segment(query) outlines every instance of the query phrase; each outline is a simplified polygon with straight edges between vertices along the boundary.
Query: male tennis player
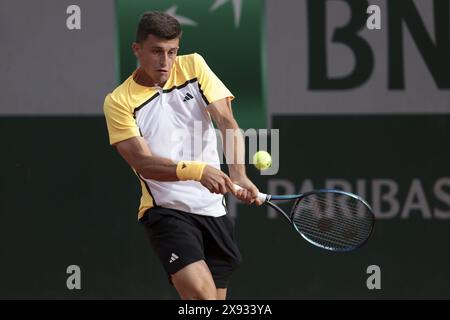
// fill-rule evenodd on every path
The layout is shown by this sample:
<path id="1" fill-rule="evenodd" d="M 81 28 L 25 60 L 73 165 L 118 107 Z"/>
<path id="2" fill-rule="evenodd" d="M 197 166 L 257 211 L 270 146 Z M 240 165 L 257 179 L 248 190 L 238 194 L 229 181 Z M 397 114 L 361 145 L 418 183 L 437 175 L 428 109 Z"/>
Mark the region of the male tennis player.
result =
<path id="1" fill-rule="evenodd" d="M 111 145 L 115 146 L 121 155 L 136 172 L 141 182 L 142 194 L 138 217 L 148 232 L 151 244 L 161 261 L 172 283 L 182 299 L 225 299 L 229 280 L 232 273 L 240 263 L 241 258 L 233 233 L 234 227 L 226 214 L 226 209 L 223 204 L 223 194 L 231 192 L 243 202 L 261 204 L 257 197 L 258 190 L 246 175 L 244 165 L 229 163 L 229 177 L 221 171 L 216 136 L 213 130 L 212 119 L 223 134 L 226 153 L 234 156 L 243 151 L 243 138 L 241 134 L 232 139 L 241 143 L 233 143 L 233 150 L 226 150 L 227 129 L 239 130 L 233 115 L 230 102 L 234 97 L 207 65 L 204 59 L 198 54 L 177 56 L 181 34 L 181 27 L 177 20 L 167 14 L 158 12 L 147 12 L 142 17 L 138 26 L 136 41 L 131 47 L 140 65 L 129 78 L 106 97 L 104 107 Z M 234 191 L 233 183 L 243 186 L 244 190 Z"/>

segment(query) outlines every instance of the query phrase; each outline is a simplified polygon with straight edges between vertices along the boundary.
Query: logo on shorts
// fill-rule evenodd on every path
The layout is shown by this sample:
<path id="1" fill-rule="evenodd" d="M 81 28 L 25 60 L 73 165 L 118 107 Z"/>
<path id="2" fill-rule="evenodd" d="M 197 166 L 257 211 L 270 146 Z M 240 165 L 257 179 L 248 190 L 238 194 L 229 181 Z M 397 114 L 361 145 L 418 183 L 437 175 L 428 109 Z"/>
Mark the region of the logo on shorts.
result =
<path id="1" fill-rule="evenodd" d="M 172 263 L 179 258 L 176 254 L 172 253 L 171 256 L 170 261 L 169 259 L 169 263 Z"/>

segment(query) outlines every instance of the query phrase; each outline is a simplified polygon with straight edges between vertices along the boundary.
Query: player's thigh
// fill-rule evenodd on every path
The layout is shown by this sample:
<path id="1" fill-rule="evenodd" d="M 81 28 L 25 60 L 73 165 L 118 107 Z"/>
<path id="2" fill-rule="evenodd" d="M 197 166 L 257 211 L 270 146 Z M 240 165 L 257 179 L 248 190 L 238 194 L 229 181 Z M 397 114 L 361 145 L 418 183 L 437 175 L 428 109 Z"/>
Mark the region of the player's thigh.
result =
<path id="1" fill-rule="evenodd" d="M 204 239 L 206 261 L 215 282 L 216 288 L 225 289 L 228 287 L 229 280 L 234 272 L 240 265 L 242 260 L 241 255 L 234 236 L 234 226 L 232 221 L 226 215 L 218 218 L 212 218 L 205 222 L 204 226 L 207 231 L 204 232 Z"/>
<path id="2" fill-rule="evenodd" d="M 169 209 L 161 208 L 156 208 L 151 210 L 147 220 L 143 223 L 145 227 L 154 251 L 156 252 L 168 275 L 172 275 L 193 263 L 205 259 L 203 251 L 203 242 L 201 230 L 196 227 L 195 223 L 176 214 Z"/>

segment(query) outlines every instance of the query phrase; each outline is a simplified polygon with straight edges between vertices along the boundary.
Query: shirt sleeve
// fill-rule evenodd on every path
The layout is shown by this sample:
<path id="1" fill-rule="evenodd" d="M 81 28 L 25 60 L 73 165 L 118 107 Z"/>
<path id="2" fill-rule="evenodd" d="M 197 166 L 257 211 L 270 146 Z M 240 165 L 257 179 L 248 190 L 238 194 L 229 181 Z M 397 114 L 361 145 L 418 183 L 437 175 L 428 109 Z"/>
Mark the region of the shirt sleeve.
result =
<path id="1" fill-rule="evenodd" d="M 209 67 L 206 62 L 201 55 L 195 53 L 194 57 L 195 65 L 195 69 L 197 76 L 201 93 L 206 106 L 215 101 L 226 98 L 234 99 L 234 96 L 222 82 L 214 73 Z"/>
<path id="2" fill-rule="evenodd" d="M 131 110 L 113 99 L 110 94 L 105 98 L 104 108 L 104 112 L 106 120 L 109 135 L 109 139 L 111 146 L 121 141 L 123 141 L 136 136 L 140 136 L 140 132 L 138 127 L 136 123 Z"/>

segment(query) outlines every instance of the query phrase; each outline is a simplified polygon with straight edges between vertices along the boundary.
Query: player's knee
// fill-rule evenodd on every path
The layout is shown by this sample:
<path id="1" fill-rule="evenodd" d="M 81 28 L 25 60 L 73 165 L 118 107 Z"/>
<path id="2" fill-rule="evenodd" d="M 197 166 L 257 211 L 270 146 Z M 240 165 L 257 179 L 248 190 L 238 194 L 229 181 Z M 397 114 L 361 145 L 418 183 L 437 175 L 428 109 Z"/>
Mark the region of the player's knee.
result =
<path id="1" fill-rule="evenodd" d="M 216 300 L 217 298 L 217 291 L 215 286 L 210 284 L 202 283 L 204 284 L 199 284 L 193 287 L 190 291 L 188 295 L 187 299 L 196 300 Z"/>

